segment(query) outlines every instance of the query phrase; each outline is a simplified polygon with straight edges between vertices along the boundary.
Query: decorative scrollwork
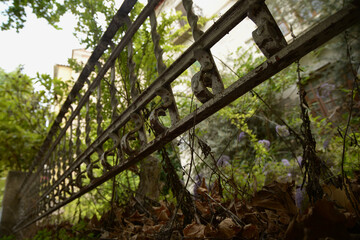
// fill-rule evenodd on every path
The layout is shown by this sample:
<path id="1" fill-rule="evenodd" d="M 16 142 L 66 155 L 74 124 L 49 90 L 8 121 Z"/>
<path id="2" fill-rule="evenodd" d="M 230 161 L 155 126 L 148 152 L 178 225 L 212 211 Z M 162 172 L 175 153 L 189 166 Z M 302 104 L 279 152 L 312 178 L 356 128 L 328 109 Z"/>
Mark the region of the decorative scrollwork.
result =
<path id="1" fill-rule="evenodd" d="M 162 133 L 163 132 L 167 129 L 159 120 L 159 116 L 165 116 L 166 114 L 166 109 L 169 109 L 171 115 L 171 109 L 168 108 L 172 105 L 175 104 L 175 100 L 173 95 L 172 95 L 170 91 L 163 87 L 162 87 L 156 92 L 158 96 L 160 96 L 163 101 L 163 104 L 159 107 L 152 111 L 149 117 L 150 124 L 157 135 Z M 178 119 L 178 115 L 176 111 L 175 114 L 176 118 L 175 122 L 171 121 L 174 123 L 179 120 Z"/>
<path id="2" fill-rule="evenodd" d="M 100 177 L 96 177 L 93 170 L 96 169 L 100 169 L 100 166 L 97 164 L 100 160 L 101 162 L 101 157 L 104 153 L 102 147 L 97 147 L 99 148 L 96 148 L 97 155 L 99 156 L 99 160 L 98 158 L 97 160 L 92 162 L 90 158 L 86 159 L 85 162 L 87 165 L 86 171 L 87 175 L 91 182 L 92 181 L 96 179 Z"/>
<path id="3" fill-rule="evenodd" d="M 86 171 L 86 170 L 84 171 L 80 171 L 77 175 L 75 181 L 75 185 L 80 189 L 82 189 L 84 187 L 83 183 L 83 179 L 87 178 L 84 175 Z"/>
<path id="4" fill-rule="evenodd" d="M 287 43 L 274 19 L 271 14 L 266 5 L 263 1 L 259 0 L 257 1 L 253 1 L 250 6 L 248 10 L 248 16 L 258 27 L 252 34 L 254 40 L 257 45 L 265 56 L 268 58 L 280 50 L 287 45 Z"/>
<path id="5" fill-rule="evenodd" d="M 159 120 L 159 116 L 165 116 L 166 114 L 165 110 L 168 109 L 172 125 L 174 125 L 180 118 L 172 91 L 171 87 L 169 84 L 168 86 L 162 87 L 157 91 L 157 95 L 158 95 L 162 98 L 163 102 L 162 106 L 161 106 L 156 109 L 152 111 L 149 117 L 150 123 L 155 133 L 155 135 L 159 135 L 167 129 Z M 159 76 L 166 70 L 166 66 L 163 60 L 163 50 L 160 45 L 160 36 L 157 31 L 157 23 L 155 11 L 150 14 L 151 34 L 154 46 L 154 51 L 157 62 L 157 69 Z"/>
<path id="6" fill-rule="evenodd" d="M 99 177 L 95 177 L 93 170 L 95 169 L 99 169 L 99 166 L 95 163 L 97 162 L 90 162 L 87 166 L 87 167 L 86 171 L 87 175 L 91 181 L 92 181 L 98 178 Z"/>
<path id="7" fill-rule="evenodd" d="M 201 102 L 204 103 L 211 99 L 214 95 L 219 93 L 224 90 L 224 86 L 221 80 L 221 78 L 213 58 L 211 54 L 210 50 L 198 49 L 194 51 L 194 56 L 197 61 L 201 64 L 200 72 L 196 73 L 192 78 L 191 83 L 192 90 L 197 99 Z M 199 29 L 198 23 L 198 16 L 194 13 L 192 8 L 193 4 L 193 0 L 182 0 L 183 4 L 187 14 L 188 21 L 193 33 L 194 40 L 198 41 L 204 33 Z M 207 89 L 212 88 L 212 92 Z"/>
<path id="8" fill-rule="evenodd" d="M 114 150 L 112 147 L 112 150 L 106 151 L 102 154 L 100 158 L 100 162 L 103 167 L 106 171 L 110 171 L 113 167 L 110 163 L 107 162 L 107 157 L 109 156 L 113 156 L 116 154 L 112 151 Z"/>
<path id="9" fill-rule="evenodd" d="M 219 93 L 224 90 L 224 86 L 213 59 L 210 51 L 206 51 L 202 49 L 199 49 L 194 52 L 194 57 L 198 60 L 201 65 L 201 68 L 199 72 L 195 74 L 192 78 L 191 83 L 192 90 L 194 94 L 200 102 L 204 103 L 211 99 L 214 95 Z M 212 92 L 207 89 L 211 87 Z"/>
<path id="10" fill-rule="evenodd" d="M 112 133 L 109 135 L 112 140 L 113 140 L 113 147 L 109 150 L 104 152 L 100 157 L 100 162 L 104 169 L 104 170 L 110 171 L 113 167 L 110 163 L 107 162 L 107 157 L 110 156 L 115 156 L 115 152 L 114 151 L 119 148 L 120 143 L 121 141 L 118 135 L 114 133 Z"/>
<path id="11" fill-rule="evenodd" d="M 140 130 L 143 126 L 143 121 L 140 115 L 136 113 L 132 113 L 130 116 L 131 120 L 134 122 L 135 126 L 135 128 L 123 136 L 121 140 L 121 147 L 123 151 L 129 155 L 132 155 L 137 153 L 138 151 L 138 149 L 132 149 L 129 143 L 129 140 L 135 140 L 135 133 Z"/>
<path id="12" fill-rule="evenodd" d="M 193 8 L 193 1 L 191 0 L 182 0 L 183 5 L 187 14 L 187 16 L 188 22 L 192 30 L 194 40 L 196 41 L 203 35 L 203 31 L 200 30 L 198 24 L 197 25 L 198 19 L 198 17 L 194 12 L 192 8 Z"/>

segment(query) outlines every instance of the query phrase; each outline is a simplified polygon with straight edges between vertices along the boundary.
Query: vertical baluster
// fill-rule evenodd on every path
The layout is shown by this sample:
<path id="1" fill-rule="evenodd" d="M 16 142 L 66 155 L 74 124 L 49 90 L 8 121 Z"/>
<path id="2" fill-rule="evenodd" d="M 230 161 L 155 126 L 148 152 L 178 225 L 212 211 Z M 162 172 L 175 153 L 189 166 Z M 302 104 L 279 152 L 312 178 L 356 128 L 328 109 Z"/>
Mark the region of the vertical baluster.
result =
<path id="1" fill-rule="evenodd" d="M 66 134 L 64 137 L 64 144 L 63 142 L 64 146 L 63 144 L 64 148 L 64 152 L 62 164 L 62 175 L 65 172 L 66 168 L 66 167 L 68 164 L 68 155 L 69 155 L 66 148 L 67 147 Z"/>
<path id="2" fill-rule="evenodd" d="M 137 77 L 135 74 L 135 63 L 133 60 L 133 48 L 132 41 L 130 40 L 128 45 L 127 46 L 128 53 L 128 57 L 127 61 L 129 70 L 130 92 L 132 100 L 133 101 L 139 97 L 140 93 L 138 88 L 137 90 Z M 146 144 L 147 140 L 146 134 L 144 129 L 142 126 L 138 132 L 140 141 L 140 143 L 142 146 Z M 129 17 L 126 20 L 127 27 L 131 25 L 131 21 Z"/>
<path id="3" fill-rule="evenodd" d="M 46 177 L 45 180 L 48 186 L 51 186 L 50 178 L 51 178 L 50 164 L 50 160 L 52 159 L 48 159 L 46 165 L 47 166 L 46 169 L 46 175 L 45 173 Z"/>
<path id="4" fill-rule="evenodd" d="M 56 161 L 57 175 L 57 179 L 60 178 L 61 174 L 60 176 L 60 171 L 61 167 L 60 169 L 61 163 L 60 164 L 61 158 L 60 160 L 61 156 L 61 149 L 60 149 L 61 147 L 59 143 L 57 146 L 57 152 Z"/>
<path id="5" fill-rule="evenodd" d="M 38 182 L 39 180 L 39 185 L 40 191 L 43 191 L 44 187 L 44 181 L 43 180 L 44 178 L 42 173 L 39 174 L 39 178 Z M 26 194 L 28 194 L 27 192 Z"/>
<path id="6" fill-rule="evenodd" d="M 102 92 L 101 86 L 101 82 L 100 82 L 97 88 L 97 101 L 96 105 L 97 117 L 96 116 L 97 122 L 97 136 L 99 136 L 102 134 L 103 130 L 102 126 L 101 125 L 103 120 L 102 111 L 103 107 L 101 102 Z M 100 147 L 96 149 L 99 159 L 100 159 L 104 151 L 103 150 L 101 145 Z M 88 169 L 90 170 L 89 168 L 96 169 L 100 168 L 99 167 L 98 165 L 94 165 L 94 167 L 91 163 L 91 167 L 88 166 Z M 93 175 L 93 170 L 91 170 L 91 172 Z M 95 176 L 94 179 L 96 178 Z M 100 67 L 99 68 L 100 70 Z"/>
<path id="7" fill-rule="evenodd" d="M 89 147 L 91 143 L 90 134 L 91 129 L 90 122 L 91 118 L 90 120 L 89 106 L 90 98 L 86 103 L 86 108 L 85 125 L 86 125 L 85 128 L 86 137 L 85 138 L 85 142 L 87 146 L 88 147 Z"/>
<path id="8" fill-rule="evenodd" d="M 166 66 L 164 62 L 163 61 L 163 50 L 160 45 L 160 36 L 157 32 L 157 22 L 155 12 L 155 10 L 153 10 L 150 15 L 151 34 L 153 43 L 154 45 L 154 51 L 157 62 L 157 70 L 159 74 L 159 75 L 165 71 L 166 70 Z"/>
<path id="9" fill-rule="evenodd" d="M 65 171 L 68 155 L 66 147 L 67 146 L 66 135 L 66 133 L 63 138 L 63 151 L 61 165 L 61 174 Z"/>
<path id="10" fill-rule="evenodd" d="M 73 121 L 72 121 L 69 128 L 70 129 L 69 140 L 69 151 L 68 158 L 69 166 L 73 161 Z M 70 106 L 71 114 L 73 113 L 73 109 L 72 106 Z"/>
<path id="11" fill-rule="evenodd" d="M 130 94 L 133 102 L 140 94 L 139 91 L 137 88 L 136 81 L 137 83 L 137 77 L 135 74 L 135 63 L 133 60 L 133 51 L 132 40 L 130 40 L 128 46 L 127 44 L 128 56 L 127 61 L 129 72 L 130 91 Z M 128 26 L 132 25 L 131 24 L 131 22 L 129 18 L 128 19 Z"/>
<path id="12" fill-rule="evenodd" d="M 56 193 L 57 197 L 58 197 L 60 203 L 62 200 L 61 192 L 62 188 L 62 186 L 60 182 L 58 186 L 58 191 Z"/>
<path id="13" fill-rule="evenodd" d="M 117 92 L 117 90 L 115 84 L 116 73 L 115 70 L 115 61 L 111 68 L 110 77 L 110 83 L 109 87 L 110 95 L 110 102 L 112 111 L 111 114 L 111 122 L 114 122 L 115 120 L 119 115 L 117 112 L 117 110 L 119 103 L 116 96 Z M 109 150 L 104 152 L 102 148 L 97 149 L 101 164 L 103 167 L 104 172 L 111 169 L 112 165 L 107 162 L 107 156 L 110 154 L 114 154 L 113 151 L 115 150 L 119 157 L 121 155 L 120 150 L 121 152 L 121 147 L 118 147 L 120 141 L 118 136 L 115 132 L 111 137 L 113 141 L 113 147 Z M 115 48 L 115 44 L 111 43 L 111 48 Z"/>
<path id="14" fill-rule="evenodd" d="M 81 153 L 81 113 L 78 113 L 77 117 L 76 134 L 76 157 L 80 157 L 79 156 Z M 80 101 L 81 97 L 80 92 L 78 95 L 78 98 Z"/>
<path id="15" fill-rule="evenodd" d="M 183 4 L 187 14 L 187 18 L 190 26 L 192 30 L 194 40 L 196 41 L 202 36 L 203 32 L 203 31 L 200 30 L 197 23 L 198 21 L 198 16 L 192 11 L 193 1 L 191 0 L 182 0 Z"/>
<path id="16" fill-rule="evenodd" d="M 42 184 L 41 183 L 42 187 L 42 190 L 46 190 L 49 184 L 46 180 L 46 179 L 48 175 L 45 170 L 45 165 L 44 167 L 40 174 L 40 180 Z"/>
<path id="17" fill-rule="evenodd" d="M 80 112 L 77 116 L 77 120 L 76 133 L 76 158 L 77 156 L 78 158 L 81 153 L 81 141 L 80 136 L 81 138 L 81 117 Z"/>
<path id="18" fill-rule="evenodd" d="M 42 170 L 39 174 L 38 179 L 35 180 L 38 181 L 39 181 L 40 186 L 40 190 L 43 191 L 46 186 L 45 185 L 45 181 L 43 180 L 44 178 L 44 174 Z M 26 194 L 28 194 L 27 192 Z"/>
<path id="19" fill-rule="evenodd" d="M 193 76 L 191 82 L 192 90 L 197 99 L 203 103 L 207 102 L 210 99 L 216 94 L 220 93 L 224 90 L 224 86 L 212 55 L 210 49 L 197 49 L 194 52 L 194 57 L 201 65 L 200 71 Z M 187 14 L 187 18 L 192 30 L 194 40 L 196 41 L 199 40 L 203 33 L 199 28 L 197 23 L 198 21 L 198 16 L 192 11 L 193 1 L 191 0 L 182 0 L 185 9 Z M 212 93 L 207 89 L 208 87 L 212 88 Z"/>
<path id="20" fill-rule="evenodd" d="M 74 192 L 74 181 L 72 173 L 71 172 L 68 176 L 69 182 L 68 184 L 69 192 L 68 192 L 70 196 L 72 196 Z"/>
<path id="21" fill-rule="evenodd" d="M 150 15 L 151 33 L 152 38 L 154 46 L 154 51 L 157 62 L 157 70 L 159 75 L 160 75 L 166 70 L 166 66 L 163 60 L 163 50 L 160 45 L 160 36 L 157 31 L 157 22 L 155 12 L 155 10 L 153 10 Z M 173 94 L 171 86 L 170 85 L 165 87 L 168 91 L 169 91 L 172 103 L 167 108 L 169 111 L 170 116 L 172 125 L 174 125 L 180 119 L 177 107 Z"/>
<path id="22" fill-rule="evenodd" d="M 100 82 L 97 87 L 96 105 L 96 109 L 97 115 L 96 114 L 97 130 L 97 136 L 100 136 L 103 131 L 103 129 L 101 125 L 103 121 L 102 111 L 103 107 L 101 102 L 102 92 L 101 83 L 103 82 Z M 97 69 L 94 71 L 98 72 L 101 68 L 102 67 L 100 62 L 98 61 L 96 64 Z"/>
<path id="23" fill-rule="evenodd" d="M 111 68 L 111 75 L 110 92 L 111 104 L 112 110 L 112 114 L 111 118 L 112 122 L 119 116 L 117 112 L 117 108 L 119 103 L 116 97 L 116 93 L 115 78 L 115 63 Z"/>
<path id="24" fill-rule="evenodd" d="M 51 171 L 51 176 L 53 180 L 53 184 L 56 180 L 56 162 L 57 160 L 56 149 L 55 149 L 52 154 L 52 159 L 50 168 L 52 172 Z"/>
<path id="25" fill-rule="evenodd" d="M 103 120 L 102 112 L 102 108 L 101 97 L 102 96 L 101 83 L 100 83 L 97 88 L 97 102 L 96 106 L 97 114 L 97 135 L 100 136 L 103 131 L 103 129 L 101 125 Z"/>

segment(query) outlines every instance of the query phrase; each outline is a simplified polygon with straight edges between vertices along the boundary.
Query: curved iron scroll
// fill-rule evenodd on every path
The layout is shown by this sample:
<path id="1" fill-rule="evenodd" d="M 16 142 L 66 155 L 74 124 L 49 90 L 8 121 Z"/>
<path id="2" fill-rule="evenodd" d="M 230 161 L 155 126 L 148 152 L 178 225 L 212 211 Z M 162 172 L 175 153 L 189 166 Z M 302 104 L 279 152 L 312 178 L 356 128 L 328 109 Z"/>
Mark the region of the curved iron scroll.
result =
<path id="1" fill-rule="evenodd" d="M 162 133 L 163 132 L 167 129 L 159 120 L 159 116 L 165 116 L 166 114 L 166 109 L 170 109 L 168 110 L 171 111 L 174 109 L 168 108 L 175 103 L 175 101 L 174 97 L 171 93 L 170 91 L 165 88 L 162 87 L 156 92 L 158 96 L 160 96 L 163 102 L 163 104 L 159 107 L 152 111 L 149 117 L 150 124 L 157 135 Z M 177 112 L 173 113 L 169 113 L 172 114 L 176 114 L 177 116 Z"/>
<path id="2" fill-rule="evenodd" d="M 132 113 L 130 116 L 131 120 L 133 121 L 135 125 L 133 130 L 132 130 L 126 134 L 121 138 L 121 146 L 122 150 L 130 156 L 135 154 L 137 153 L 139 149 L 133 149 L 130 145 L 129 141 L 131 140 L 135 140 L 135 135 L 143 126 L 143 121 L 141 117 L 138 113 Z"/>
<path id="3" fill-rule="evenodd" d="M 200 71 L 193 76 L 191 80 L 191 84 L 192 90 L 194 94 L 200 102 L 204 103 L 211 99 L 215 95 L 223 91 L 224 90 L 224 86 L 215 64 L 215 63 L 211 54 L 210 51 L 206 51 L 202 49 L 194 50 L 194 57 L 198 60 L 201 65 Z M 208 88 L 212 88 L 212 92 L 209 91 Z"/>
<path id="4" fill-rule="evenodd" d="M 113 140 L 113 147 L 109 150 L 105 151 L 100 157 L 100 160 L 101 164 L 106 171 L 110 171 L 113 167 L 109 162 L 108 164 L 107 157 L 110 156 L 115 156 L 117 153 L 119 157 L 121 155 L 119 147 L 121 141 L 118 135 L 114 133 L 112 133 L 109 135 L 112 140 Z"/>
<path id="5" fill-rule="evenodd" d="M 205 48 L 199 48 L 194 51 L 194 58 L 200 63 L 201 67 L 200 71 L 193 76 L 191 80 L 191 87 L 193 92 L 196 97 L 200 102 L 205 103 L 216 95 L 224 90 L 224 86 L 222 82 L 221 77 L 218 71 L 210 50 L 205 50 Z M 194 40 L 197 41 L 200 39 L 204 32 L 200 30 L 198 24 L 198 16 L 194 12 L 192 8 L 193 6 L 193 0 L 184 0 L 182 1 L 187 14 L 187 18 L 190 26 L 192 30 Z M 212 88 L 212 92 L 208 89 L 208 88 Z"/>

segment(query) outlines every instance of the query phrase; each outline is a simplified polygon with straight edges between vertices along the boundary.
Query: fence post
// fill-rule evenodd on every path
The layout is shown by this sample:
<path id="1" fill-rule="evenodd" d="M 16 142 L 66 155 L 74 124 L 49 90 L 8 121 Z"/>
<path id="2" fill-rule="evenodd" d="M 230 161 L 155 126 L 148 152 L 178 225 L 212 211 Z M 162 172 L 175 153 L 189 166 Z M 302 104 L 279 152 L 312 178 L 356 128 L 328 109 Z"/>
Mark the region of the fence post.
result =
<path id="1" fill-rule="evenodd" d="M 25 172 L 14 171 L 10 171 L 7 176 L 4 194 L 2 204 L 2 209 L 0 225 L 0 236 L 8 235 L 12 234 L 12 227 L 16 225 L 19 220 L 19 203 L 20 205 L 19 192 L 20 188 L 26 176 Z"/>

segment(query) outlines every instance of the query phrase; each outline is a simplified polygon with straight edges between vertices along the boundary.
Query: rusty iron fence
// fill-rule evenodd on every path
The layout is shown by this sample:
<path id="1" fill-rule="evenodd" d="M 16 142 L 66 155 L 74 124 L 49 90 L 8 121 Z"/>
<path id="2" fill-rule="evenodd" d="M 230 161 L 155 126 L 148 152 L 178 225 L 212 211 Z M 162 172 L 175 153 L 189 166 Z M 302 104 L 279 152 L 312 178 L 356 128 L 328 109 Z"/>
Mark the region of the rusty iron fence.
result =
<path id="1" fill-rule="evenodd" d="M 21 187 L 20 196 L 21 221 L 13 228 L 16 232 L 41 219 L 100 185 L 143 159 L 197 124 L 268 79 L 275 74 L 359 21 L 360 17 L 359 3 L 355 1 L 319 23 L 289 43 L 284 38 L 277 24 L 263 0 L 239 0 L 205 32 L 200 30 L 197 23 L 198 18 L 192 10 L 193 0 L 183 0 L 194 41 L 168 68 L 163 61 L 162 50 L 159 44 L 160 37 L 157 31 L 155 9 L 161 0 L 150 0 L 133 22 L 128 18 L 137 0 L 125 0 L 113 19 L 82 71 L 55 120 Z M 210 49 L 214 45 L 248 16 L 258 27 L 251 36 L 267 60 L 225 88 Z M 138 82 L 134 70 L 132 37 L 149 17 L 151 25 L 151 32 L 157 64 L 158 77 L 142 92 L 137 91 L 135 86 Z M 191 78 L 191 90 L 196 98 L 202 103 L 196 110 L 181 118 L 178 113 L 177 104 L 170 84 L 192 65 L 196 60 L 200 63 L 202 69 Z M 120 115 L 117 111 L 119 104 L 117 99 L 119 78 L 116 74 L 116 60 L 125 49 L 128 54 L 129 84 L 131 88 L 132 103 Z M 105 77 L 110 80 L 106 86 L 110 92 L 111 118 L 105 120 L 102 111 L 103 94 L 101 84 Z M 151 112 L 146 120 L 142 110 L 157 96 L 161 97 L 162 105 Z M 149 121 L 156 137 L 148 143 L 143 128 L 144 120 Z M 159 120 L 159 116 L 167 113 L 170 117 L 172 126 L 166 127 Z M 115 46 L 115 35 L 122 26 L 127 26 L 127 31 Z M 141 147 L 135 150 L 129 141 L 136 136 L 139 140 Z M 118 155 L 121 161 L 115 165 L 108 161 L 108 156 Z M 125 125 L 131 123 L 134 129 L 124 133 Z M 90 119 L 90 109 L 95 109 L 96 119 Z M 107 50 L 112 53 L 105 61 L 101 59 Z M 94 174 L 95 167 L 102 169 L 101 174 Z M 96 136 L 90 136 L 90 131 L 96 129 Z"/>

